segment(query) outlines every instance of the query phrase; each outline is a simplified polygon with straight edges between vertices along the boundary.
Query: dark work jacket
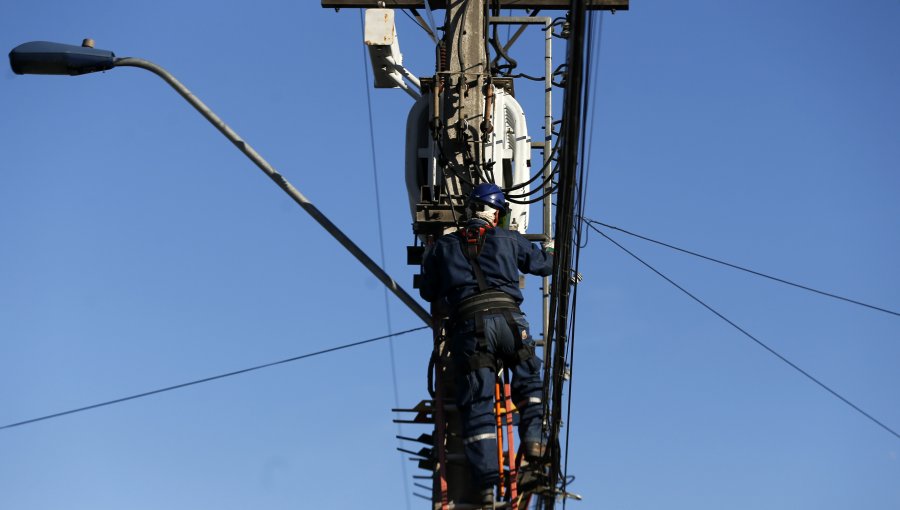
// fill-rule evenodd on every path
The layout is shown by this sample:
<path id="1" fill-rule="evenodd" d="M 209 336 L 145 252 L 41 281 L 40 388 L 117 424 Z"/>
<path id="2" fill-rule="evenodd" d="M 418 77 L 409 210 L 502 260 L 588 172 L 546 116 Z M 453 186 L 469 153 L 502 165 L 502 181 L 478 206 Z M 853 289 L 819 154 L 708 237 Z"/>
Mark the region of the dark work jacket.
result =
<path id="1" fill-rule="evenodd" d="M 486 233 L 483 246 L 477 259 L 489 288 L 502 290 L 513 297 L 518 304 L 524 299 L 519 289 L 519 272 L 548 277 L 552 271 L 552 256 L 526 239 L 519 232 L 502 228 L 489 228 Z M 425 253 L 422 265 L 422 278 L 420 284 L 420 296 L 431 302 L 442 298 L 449 307 L 455 307 L 462 300 L 479 292 L 478 283 L 466 254 L 466 240 L 457 232 L 443 236 Z M 479 219 L 469 220 L 468 225 L 488 225 Z"/>

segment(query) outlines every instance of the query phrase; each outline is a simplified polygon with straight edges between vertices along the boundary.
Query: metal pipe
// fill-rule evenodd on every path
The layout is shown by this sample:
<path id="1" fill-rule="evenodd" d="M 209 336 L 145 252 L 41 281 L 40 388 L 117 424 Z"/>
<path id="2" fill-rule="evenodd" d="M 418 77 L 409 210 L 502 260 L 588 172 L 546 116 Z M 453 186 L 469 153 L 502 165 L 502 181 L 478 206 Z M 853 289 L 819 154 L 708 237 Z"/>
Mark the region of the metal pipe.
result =
<path id="1" fill-rule="evenodd" d="M 392 73 L 388 76 L 396 83 L 398 87 L 404 91 L 414 99 L 417 100 L 423 97 L 418 93 L 410 88 L 409 86 L 402 78 L 395 75 Z"/>
<path id="2" fill-rule="evenodd" d="M 544 132 L 543 164 L 544 172 L 544 177 L 548 191 L 552 185 L 550 181 L 551 170 L 550 159 L 553 152 L 551 148 L 553 122 L 552 115 L 552 17 L 543 17 L 545 25 L 545 93 Z M 545 342 L 549 342 L 550 302 L 550 278 L 545 276 L 542 280 L 542 308 L 544 331 L 543 337 Z M 552 200 L 551 193 L 547 192 L 543 202 L 543 232 L 548 238 L 553 239 L 552 224 Z"/>
<path id="3" fill-rule="evenodd" d="M 116 59 L 114 67 L 130 66 L 142 68 L 152 72 L 160 77 L 172 87 L 269 177 L 358 260 L 420 318 L 428 325 L 432 325 L 431 315 L 402 288 L 390 276 L 335 225 L 314 205 L 279 173 L 247 143 L 188 89 L 163 68 L 151 62 L 137 58 L 128 57 Z"/>
<path id="4" fill-rule="evenodd" d="M 389 56 L 386 56 L 385 59 L 393 68 L 414 85 L 421 91 L 421 85 L 420 80 L 401 64 L 397 64 L 393 57 Z"/>
<path id="5" fill-rule="evenodd" d="M 402 66 L 398 66 L 398 71 L 400 71 L 407 80 L 408 80 L 414 85 L 421 91 L 421 83 L 419 79 L 413 74 L 409 70 Z"/>

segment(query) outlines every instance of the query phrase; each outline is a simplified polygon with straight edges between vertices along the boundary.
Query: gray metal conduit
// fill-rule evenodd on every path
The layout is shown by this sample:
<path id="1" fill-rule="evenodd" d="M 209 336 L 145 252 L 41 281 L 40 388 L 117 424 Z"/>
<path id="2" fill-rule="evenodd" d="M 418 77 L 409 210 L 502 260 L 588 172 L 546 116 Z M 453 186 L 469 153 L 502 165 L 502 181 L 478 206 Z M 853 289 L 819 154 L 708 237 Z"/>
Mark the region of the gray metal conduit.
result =
<path id="1" fill-rule="evenodd" d="M 172 87 L 284 191 L 374 275 L 420 318 L 428 325 L 432 325 L 431 315 L 425 309 L 333 223 L 313 204 L 278 172 L 247 143 L 188 89 L 163 68 L 151 62 L 139 58 L 125 57 L 114 60 L 114 67 L 138 67 L 152 72 L 162 78 Z"/>

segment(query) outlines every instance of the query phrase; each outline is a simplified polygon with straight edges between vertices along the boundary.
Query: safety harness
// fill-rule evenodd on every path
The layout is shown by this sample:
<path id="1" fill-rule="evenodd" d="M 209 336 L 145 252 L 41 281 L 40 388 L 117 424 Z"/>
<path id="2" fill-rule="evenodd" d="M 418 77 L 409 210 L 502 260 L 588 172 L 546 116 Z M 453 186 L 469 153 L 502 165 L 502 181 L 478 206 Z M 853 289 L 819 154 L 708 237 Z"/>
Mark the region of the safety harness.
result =
<path id="1" fill-rule="evenodd" d="M 499 370 L 498 359 L 489 353 L 487 341 L 484 331 L 484 315 L 499 314 L 503 316 L 515 339 L 515 353 L 512 360 L 508 360 L 514 365 L 518 364 L 534 356 L 533 347 L 525 346 L 518 324 L 514 321 L 513 312 L 521 313 L 518 305 L 512 296 L 502 291 L 490 288 L 478 260 L 488 231 L 494 227 L 486 225 L 470 225 L 460 230 L 459 234 L 463 241 L 462 248 L 471 267 L 479 289 L 478 293 L 463 300 L 458 304 L 452 319 L 453 324 L 473 319 L 475 327 L 476 351 L 468 360 L 469 370 L 473 371 L 490 366 L 495 371 Z"/>

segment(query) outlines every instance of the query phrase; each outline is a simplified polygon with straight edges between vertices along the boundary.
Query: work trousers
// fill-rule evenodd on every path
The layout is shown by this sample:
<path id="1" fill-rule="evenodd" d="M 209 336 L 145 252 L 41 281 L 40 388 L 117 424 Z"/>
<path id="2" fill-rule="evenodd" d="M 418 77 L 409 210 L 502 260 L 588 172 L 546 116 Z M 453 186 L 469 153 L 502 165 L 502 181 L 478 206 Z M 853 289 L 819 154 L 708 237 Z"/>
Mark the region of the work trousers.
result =
<path id="1" fill-rule="evenodd" d="M 516 327 L 511 328 L 503 314 L 488 314 L 482 315 L 485 345 L 479 346 L 476 336 L 475 319 L 463 321 L 453 326 L 450 335 L 451 355 L 455 364 L 457 387 L 456 396 L 462 419 L 464 448 L 476 482 L 481 488 L 497 484 L 499 480 L 497 450 L 496 422 L 494 412 L 494 395 L 497 373 L 492 366 L 471 370 L 470 358 L 478 352 L 486 352 L 499 362 L 495 365 L 510 368 L 512 372 L 511 392 L 512 400 L 519 412 L 519 437 L 522 442 L 542 442 L 542 380 L 540 376 L 541 360 L 534 355 L 534 343 L 530 336 L 527 322 L 521 313 L 511 312 Z M 533 355 L 521 362 L 516 354 L 524 347 Z"/>

